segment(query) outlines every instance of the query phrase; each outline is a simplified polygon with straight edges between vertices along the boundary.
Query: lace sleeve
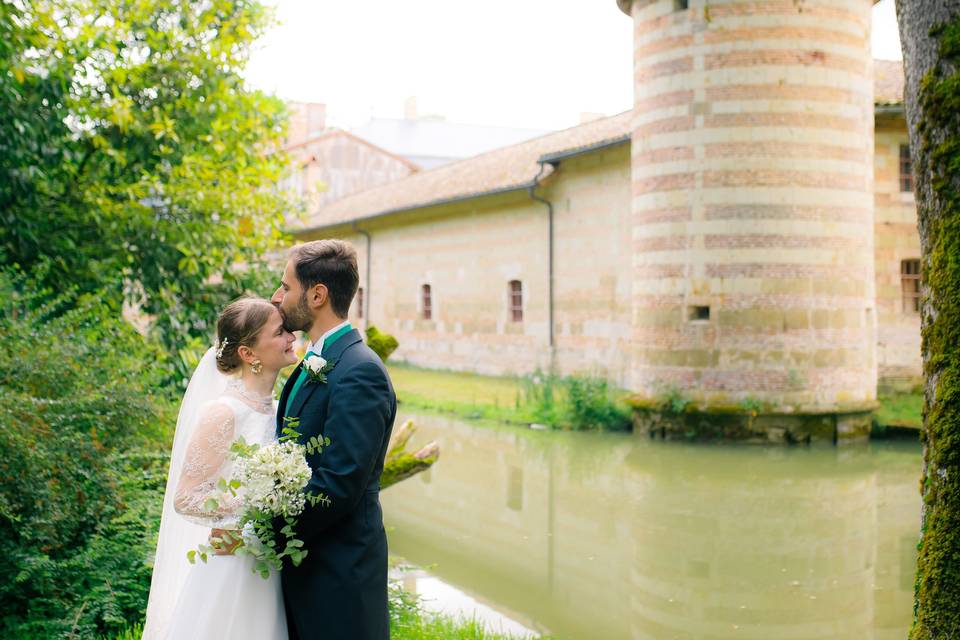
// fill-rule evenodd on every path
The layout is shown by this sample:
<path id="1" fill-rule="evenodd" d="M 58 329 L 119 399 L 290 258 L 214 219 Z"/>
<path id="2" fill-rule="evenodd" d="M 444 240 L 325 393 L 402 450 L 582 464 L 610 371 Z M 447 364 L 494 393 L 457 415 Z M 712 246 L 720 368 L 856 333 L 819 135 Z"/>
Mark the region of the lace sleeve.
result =
<path id="1" fill-rule="evenodd" d="M 218 480 L 222 477 L 228 480 L 230 464 L 227 455 L 235 436 L 235 418 L 233 410 L 225 404 L 215 403 L 203 409 L 193 436 L 187 446 L 185 457 L 174 499 L 174 507 L 177 512 L 194 523 L 215 528 L 230 529 L 237 528 L 234 514 L 239 502 L 238 498 L 217 488 Z M 217 506 L 213 509 L 209 499 L 217 501 Z"/>

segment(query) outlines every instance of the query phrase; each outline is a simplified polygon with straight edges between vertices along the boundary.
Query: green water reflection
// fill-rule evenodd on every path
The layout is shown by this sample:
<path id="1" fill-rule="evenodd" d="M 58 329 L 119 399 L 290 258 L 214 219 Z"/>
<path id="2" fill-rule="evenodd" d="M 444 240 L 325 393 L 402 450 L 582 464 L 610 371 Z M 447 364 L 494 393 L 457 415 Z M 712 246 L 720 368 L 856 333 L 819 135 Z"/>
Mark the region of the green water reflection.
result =
<path id="1" fill-rule="evenodd" d="M 912 615 L 912 589 L 920 513 L 918 487 L 920 448 L 915 443 L 874 443 L 854 448 L 771 448 L 654 442 L 635 436 L 537 432 L 486 427 L 434 416 L 412 416 L 419 426 L 418 440 L 438 439 L 443 457 L 432 470 L 385 491 L 383 501 L 392 552 L 420 565 L 431 565 L 433 574 L 531 628 L 565 639 L 701 639 L 712 638 L 862 640 L 906 637 Z"/>

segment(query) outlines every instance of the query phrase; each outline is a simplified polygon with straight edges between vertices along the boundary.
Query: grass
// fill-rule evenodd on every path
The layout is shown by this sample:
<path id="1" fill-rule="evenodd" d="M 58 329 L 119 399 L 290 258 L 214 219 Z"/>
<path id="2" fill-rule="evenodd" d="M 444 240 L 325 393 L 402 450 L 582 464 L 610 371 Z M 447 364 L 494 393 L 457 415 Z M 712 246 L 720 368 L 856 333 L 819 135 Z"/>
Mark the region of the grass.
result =
<path id="1" fill-rule="evenodd" d="M 530 408 L 522 406 L 524 384 L 522 378 L 489 376 L 471 373 L 423 369 L 401 363 L 389 363 L 388 368 L 399 401 L 404 407 L 449 413 L 468 419 L 482 419 L 525 424 L 536 421 L 533 412 Z"/>
<path id="2" fill-rule="evenodd" d="M 626 431 L 631 427 L 626 391 L 612 388 L 604 377 L 585 374 L 558 376 L 539 372 L 527 377 L 488 376 L 472 373 L 425 369 L 404 364 L 390 363 L 388 367 L 399 402 L 403 407 L 454 414 L 460 418 L 522 424 L 541 423 L 557 429 Z"/>
<path id="3" fill-rule="evenodd" d="M 878 398 L 879 406 L 876 417 L 877 423 L 882 427 L 893 427 L 921 429 L 922 425 L 923 394 L 919 391 L 885 394 L 880 394 Z"/>
<path id="4" fill-rule="evenodd" d="M 396 588 L 391 591 L 391 640 L 516 640 L 516 636 L 506 634 L 490 632 L 478 621 L 471 619 L 457 619 L 449 616 L 426 613 L 420 607 L 415 596 Z M 101 640 L 141 640 L 143 624 L 136 624 L 115 635 L 101 638 Z"/>
<path id="5" fill-rule="evenodd" d="M 543 408 L 530 400 L 530 380 L 521 377 L 491 376 L 472 373 L 425 369 L 401 363 L 389 363 L 388 368 L 396 390 L 398 400 L 404 407 L 452 414 L 465 419 L 495 421 L 522 424 L 545 421 Z M 921 391 L 881 393 L 878 399 L 879 407 L 875 421 L 882 428 L 921 429 L 923 396 Z"/>
<path id="6" fill-rule="evenodd" d="M 480 623 L 475 620 L 459 620 L 446 616 L 437 616 L 430 614 L 421 614 L 402 625 L 398 625 L 391 629 L 391 640 L 513 640 L 516 636 L 492 632 L 488 630 Z"/>
<path id="7" fill-rule="evenodd" d="M 478 620 L 470 619 L 454 618 L 446 615 L 429 613 L 422 609 L 417 596 L 406 591 L 397 585 L 393 585 L 390 591 L 390 635 L 392 640 L 514 640 L 516 636 L 488 631 Z"/>
<path id="8" fill-rule="evenodd" d="M 127 628 L 115 635 L 109 636 L 101 636 L 101 640 L 141 640 L 143 633 L 143 623 L 137 623 Z"/>

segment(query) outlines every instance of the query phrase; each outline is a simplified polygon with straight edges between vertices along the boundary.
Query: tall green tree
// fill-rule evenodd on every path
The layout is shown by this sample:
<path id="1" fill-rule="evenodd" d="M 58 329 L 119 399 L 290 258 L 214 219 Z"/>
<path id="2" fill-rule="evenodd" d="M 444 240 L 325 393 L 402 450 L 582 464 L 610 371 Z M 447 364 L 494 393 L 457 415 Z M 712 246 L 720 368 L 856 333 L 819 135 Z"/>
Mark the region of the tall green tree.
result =
<path id="1" fill-rule="evenodd" d="M 281 241 L 280 226 L 291 205 L 277 186 L 288 161 L 279 150 L 286 119 L 282 102 L 246 87 L 240 74 L 253 43 L 269 24 L 270 16 L 257 0 L 0 0 L 0 151 L 0 262 L 33 272 L 56 291 L 68 288 L 81 292 L 105 291 L 113 306 L 127 299 L 156 320 L 154 326 L 171 351 L 208 332 L 217 307 L 247 289 L 264 291 L 262 258 Z"/>
<path id="2" fill-rule="evenodd" d="M 960 294 L 960 105 L 960 2 L 956 0 L 897 0 L 896 5 L 906 72 L 906 113 L 910 136 L 921 243 L 923 295 L 922 306 L 922 356 L 925 380 L 922 493 L 923 499 L 922 526 L 915 594 L 915 618 L 910 637 L 916 640 L 960 638 Z"/>

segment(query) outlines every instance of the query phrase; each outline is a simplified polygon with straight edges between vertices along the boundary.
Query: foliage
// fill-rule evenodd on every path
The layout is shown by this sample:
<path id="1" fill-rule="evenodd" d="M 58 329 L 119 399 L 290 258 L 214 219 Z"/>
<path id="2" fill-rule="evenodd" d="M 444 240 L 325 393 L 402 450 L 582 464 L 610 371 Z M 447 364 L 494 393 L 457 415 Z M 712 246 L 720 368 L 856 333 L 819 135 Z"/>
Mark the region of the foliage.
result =
<path id="1" fill-rule="evenodd" d="M 102 636 L 100 640 L 142 640 L 143 632 L 143 623 L 137 623 L 114 634 Z"/>
<path id="2" fill-rule="evenodd" d="M 397 340 L 393 335 L 381 332 L 374 325 L 370 325 L 366 330 L 367 345 L 378 355 L 383 362 L 386 362 L 391 354 L 398 348 L 399 344 Z"/>
<path id="3" fill-rule="evenodd" d="M 737 404 L 739 408 L 753 416 L 757 416 L 760 412 L 764 410 L 764 403 L 756 398 L 750 397 L 746 397 Z"/>
<path id="4" fill-rule="evenodd" d="M 113 632 L 144 616 L 152 569 L 149 563 L 156 542 L 167 470 L 168 452 L 111 456 L 106 476 L 116 489 L 116 500 L 100 517 L 100 521 L 86 544 L 75 548 L 72 555 L 59 556 L 36 554 L 20 568 L 16 586 L 29 609 L 25 617 L 18 620 L 5 611 L 2 637 L 53 637 L 70 633 L 77 638 L 91 638 L 97 634 Z"/>
<path id="5" fill-rule="evenodd" d="M 0 396 L 0 552 L 5 560 L 0 570 L 0 633 L 4 637 L 45 637 L 74 631 L 80 638 L 119 628 L 142 617 L 150 575 L 145 562 L 159 515 L 166 453 L 154 457 L 134 452 L 165 449 L 152 443 L 167 440 L 174 418 L 169 398 L 156 390 L 164 373 L 163 356 L 95 296 L 64 294 L 55 296 L 21 276 L 0 273 Z"/>
<path id="6" fill-rule="evenodd" d="M 263 291 L 271 289 L 260 261 L 278 243 L 284 212 L 291 207 L 276 185 L 287 165 L 285 155 L 276 151 L 283 135 L 285 116 L 281 102 L 245 88 L 240 73 L 252 44 L 269 23 L 269 15 L 257 0 L 147 0 L 119 3 L 107 0 L 0 0 L 0 195 L 0 264 L 16 264 L 30 272 L 45 264 L 43 286 L 100 294 L 116 310 L 124 300 L 155 321 L 154 328 L 173 354 L 194 337 L 207 338 L 216 309 L 246 290 Z"/>
<path id="7" fill-rule="evenodd" d="M 663 410 L 668 413 L 676 415 L 684 413 L 690 404 L 690 400 L 675 386 L 669 386 L 663 394 L 661 405 Z"/>
<path id="8" fill-rule="evenodd" d="M 620 390 L 611 387 L 605 378 L 583 374 L 566 376 L 537 372 L 523 378 L 500 376 L 486 376 L 472 373 L 422 369 L 408 365 L 391 364 L 390 371 L 400 404 L 406 407 L 451 413 L 465 419 L 484 420 L 521 424 L 542 423 L 558 429 L 624 431 L 632 428 L 630 411 Z"/>
<path id="9" fill-rule="evenodd" d="M 531 404 L 537 420 L 558 428 L 578 430 L 593 430 L 627 431 L 631 429 L 630 410 L 604 377 L 581 374 L 566 376 L 537 372 L 527 379 L 527 403 Z"/>
<path id="10" fill-rule="evenodd" d="M 427 613 L 423 610 L 417 597 L 398 585 L 392 585 L 390 589 L 390 620 L 392 640 L 512 640 L 515 636 L 487 631 L 484 626 L 475 620 L 460 620 L 447 616 Z"/>

